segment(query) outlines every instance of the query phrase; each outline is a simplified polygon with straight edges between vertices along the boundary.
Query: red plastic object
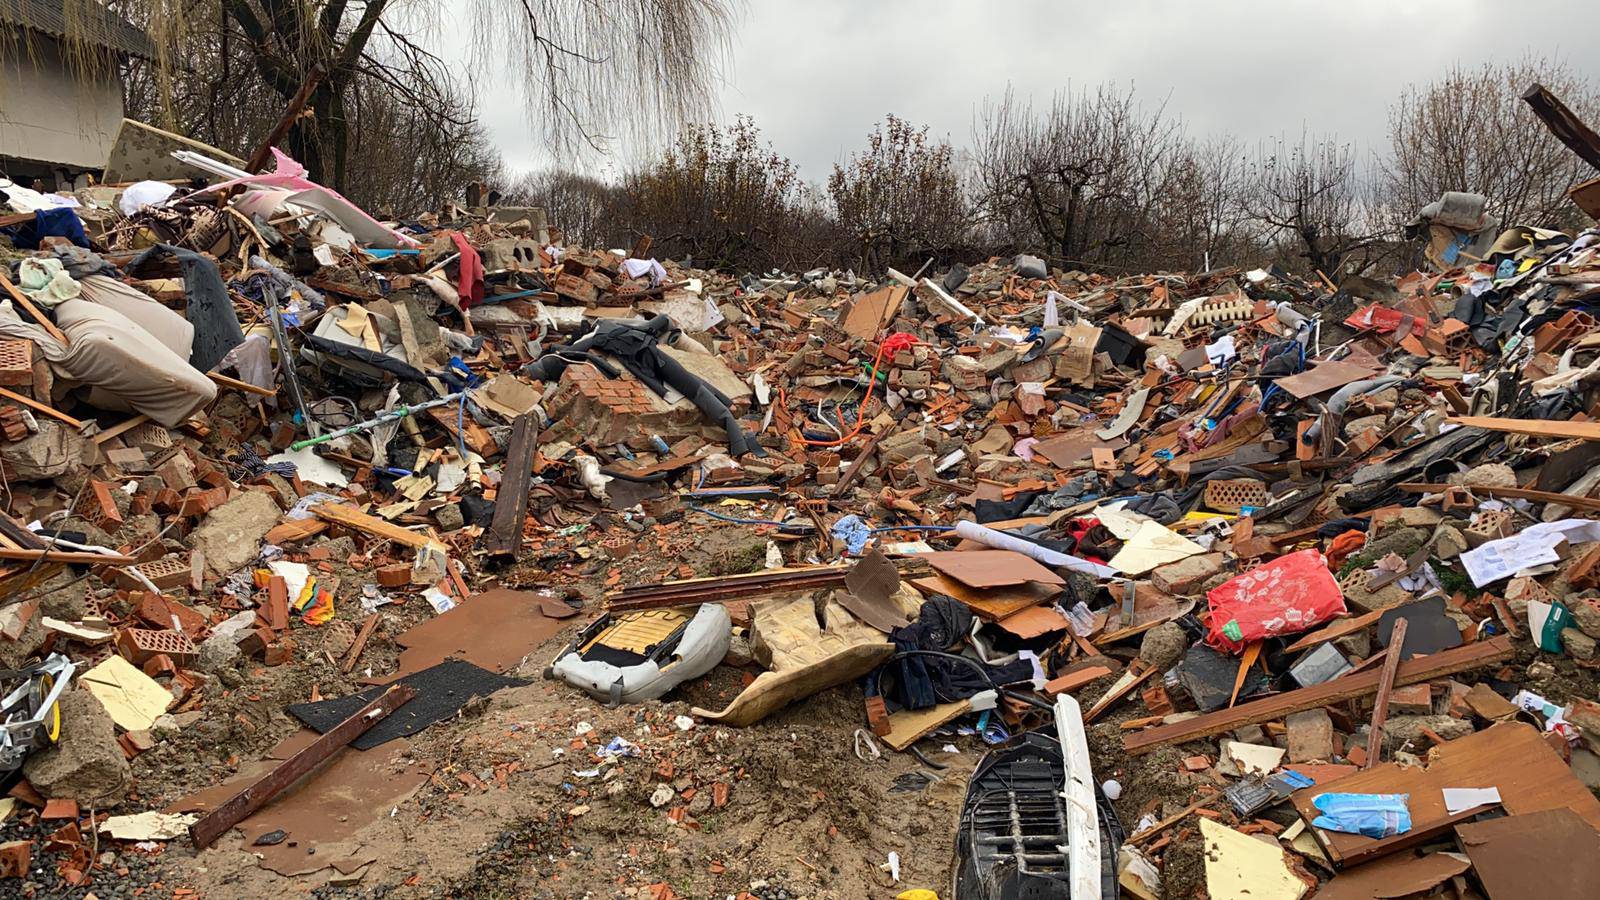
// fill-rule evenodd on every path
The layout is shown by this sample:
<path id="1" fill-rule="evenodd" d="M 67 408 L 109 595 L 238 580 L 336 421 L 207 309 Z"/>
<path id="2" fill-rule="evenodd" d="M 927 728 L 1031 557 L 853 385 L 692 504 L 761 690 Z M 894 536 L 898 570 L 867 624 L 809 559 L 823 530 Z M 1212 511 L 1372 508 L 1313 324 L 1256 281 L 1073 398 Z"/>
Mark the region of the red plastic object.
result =
<path id="1" fill-rule="evenodd" d="M 1248 643 L 1272 636 L 1303 632 L 1346 612 L 1342 594 L 1320 551 L 1308 549 L 1287 554 L 1227 581 L 1208 593 L 1210 616 L 1207 643 L 1238 655 Z"/>

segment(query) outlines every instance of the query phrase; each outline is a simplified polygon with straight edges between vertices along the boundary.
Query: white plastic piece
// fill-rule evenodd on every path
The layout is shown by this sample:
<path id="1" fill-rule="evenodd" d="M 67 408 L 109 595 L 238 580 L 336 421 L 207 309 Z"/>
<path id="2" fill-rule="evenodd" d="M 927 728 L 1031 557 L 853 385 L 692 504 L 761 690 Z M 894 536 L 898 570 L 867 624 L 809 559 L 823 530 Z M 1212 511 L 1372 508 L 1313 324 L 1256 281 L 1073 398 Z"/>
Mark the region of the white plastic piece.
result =
<path id="1" fill-rule="evenodd" d="M 978 542 L 994 548 L 1011 550 L 1022 553 L 1047 566 L 1062 567 L 1098 578 L 1110 578 L 1117 574 L 1118 570 L 1071 555 L 1059 553 L 1033 543 L 969 521 L 959 521 L 955 527 L 956 536 Z"/>
<path id="2" fill-rule="evenodd" d="M 1071 896 L 1074 900 L 1098 900 L 1101 896 L 1101 844 L 1092 768 L 1080 706 L 1069 694 L 1057 696 L 1055 710 L 1057 736 L 1062 748 L 1065 780 L 1062 796 L 1066 804 L 1067 822 L 1067 850 L 1070 858 Z"/>
<path id="3" fill-rule="evenodd" d="M 1121 783 L 1114 779 L 1110 779 L 1102 783 L 1101 788 L 1108 800 L 1115 801 L 1120 798 L 1122 791 Z"/>

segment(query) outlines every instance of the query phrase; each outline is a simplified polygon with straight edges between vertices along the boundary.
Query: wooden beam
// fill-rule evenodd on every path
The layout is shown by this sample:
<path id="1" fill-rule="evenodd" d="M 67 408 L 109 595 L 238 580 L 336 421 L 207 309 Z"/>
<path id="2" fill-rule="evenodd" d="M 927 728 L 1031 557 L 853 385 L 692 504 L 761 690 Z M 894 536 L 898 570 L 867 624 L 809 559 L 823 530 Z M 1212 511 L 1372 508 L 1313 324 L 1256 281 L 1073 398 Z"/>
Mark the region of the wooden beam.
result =
<path id="1" fill-rule="evenodd" d="M 146 414 L 140 413 L 120 423 L 93 436 L 92 441 L 98 445 L 106 442 L 151 420 Z"/>
<path id="2" fill-rule="evenodd" d="M 898 430 L 898 422 L 871 437 L 863 447 L 857 456 L 832 488 L 829 495 L 831 499 L 841 499 L 863 469 L 865 464 L 875 452 L 879 444 L 888 436 Z"/>
<path id="3" fill-rule="evenodd" d="M 380 613 L 372 612 L 363 623 L 342 664 L 341 671 L 346 674 L 350 673 L 357 663 L 377 624 L 380 617 Z"/>
<path id="4" fill-rule="evenodd" d="M 4 274 L 0 274 L 0 285 L 11 297 L 15 303 L 26 311 L 43 329 L 64 346 L 70 346 L 71 342 L 61 330 L 32 303 L 30 299 L 15 286 Z"/>
<path id="5" fill-rule="evenodd" d="M 1446 419 L 1450 423 L 1498 432 L 1550 438 L 1579 439 L 1600 442 L 1600 422 L 1584 422 L 1475 416 L 1453 416 Z"/>
<path id="6" fill-rule="evenodd" d="M 323 503 L 311 508 L 311 512 L 320 519 L 351 528 L 373 536 L 394 541 L 405 546 L 419 548 L 438 543 L 426 535 L 399 527 L 376 517 L 368 515 L 348 505 L 333 503 Z"/>
<path id="7" fill-rule="evenodd" d="M 1580 119 L 1558 98 L 1540 84 L 1534 83 L 1523 93 L 1522 98 L 1552 133 L 1577 155 L 1596 169 L 1600 171 L 1600 137 Z"/>
<path id="8" fill-rule="evenodd" d="M 494 511 L 483 544 L 491 555 L 520 556 L 524 542 L 523 528 L 525 523 L 531 474 L 537 440 L 537 430 L 531 414 L 524 413 L 513 420 L 511 437 L 508 443 L 502 481 L 496 494 Z"/>
<path id="9" fill-rule="evenodd" d="M 188 831 L 196 849 L 204 849 L 237 824 L 315 769 L 341 749 L 413 698 L 416 691 L 408 685 L 396 684 L 344 721 L 319 737 L 250 786 L 245 788 L 191 825 Z"/>
<path id="10" fill-rule="evenodd" d="M 1600 511 L 1600 499 L 1517 487 L 1475 484 L 1462 486 L 1466 491 L 1490 496 L 1527 500 L 1539 503 L 1554 503 L 1588 511 Z M 1400 490 L 1410 493 L 1441 493 L 1455 486 L 1421 483 L 1404 483 L 1397 486 Z"/>
<path id="11" fill-rule="evenodd" d="M 1124 736 L 1124 748 L 1131 755 L 1138 755 L 1166 745 L 1207 737 L 1248 725 L 1278 720 L 1292 713 L 1371 695 L 1378 690 L 1380 671 L 1370 670 L 1344 676 L 1324 683 L 1262 699 L 1233 708 L 1205 714 L 1180 722 L 1160 726 Z M 1511 658 L 1513 649 L 1509 636 L 1500 636 L 1487 641 L 1468 644 L 1426 656 L 1416 657 L 1400 664 L 1393 681 L 1395 686 L 1404 686 L 1490 665 Z"/>
<path id="12" fill-rule="evenodd" d="M 220 386 L 239 390 L 243 392 L 265 397 L 276 397 L 277 391 L 273 389 L 265 388 L 237 379 L 214 372 L 207 372 L 207 377 Z"/>
<path id="13" fill-rule="evenodd" d="M 1138 832 L 1124 841 L 1124 846 L 1135 846 L 1165 831 L 1199 809 L 1209 805 L 1225 795 L 1221 791 L 1204 796 L 1178 812 L 1148 828 Z"/>
<path id="14" fill-rule="evenodd" d="M 4 388 L 0 388 L 0 397 L 10 400 L 56 419 L 75 429 L 80 429 L 85 425 L 82 421 L 56 410 L 52 407 Z"/>
<path id="15" fill-rule="evenodd" d="M 1108 708 L 1125 697 L 1140 685 L 1158 672 L 1157 667 L 1151 666 L 1142 672 L 1134 673 L 1130 670 L 1125 672 L 1118 682 L 1114 683 L 1100 699 L 1084 714 L 1083 719 L 1086 725 L 1091 723 Z"/>
<path id="16" fill-rule="evenodd" d="M 136 564 L 139 560 L 132 556 L 99 554 L 94 552 L 0 547 L 0 560 L 41 561 L 93 565 L 127 566 Z"/>
<path id="17" fill-rule="evenodd" d="M 1387 655 L 1380 676 L 1369 731 L 1369 736 L 1365 768 L 1371 768 L 1377 764 L 1383 748 L 1383 730 L 1387 718 L 1389 701 L 1402 655 L 1403 644 L 1407 628 L 1407 619 L 1400 617 L 1395 619 L 1391 629 L 1389 642 L 1386 651 Z"/>
<path id="18" fill-rule="evenodd" d="M 254 150 L 245 167 L 246 171 L 252 174 L 260 174 L 268 159 L 272 148 L 284 139 L 307 105 L 313 92 L 326 75 L 320 64 L 313 63 L 297 92 L 288 103 L 280 120 Z"/>

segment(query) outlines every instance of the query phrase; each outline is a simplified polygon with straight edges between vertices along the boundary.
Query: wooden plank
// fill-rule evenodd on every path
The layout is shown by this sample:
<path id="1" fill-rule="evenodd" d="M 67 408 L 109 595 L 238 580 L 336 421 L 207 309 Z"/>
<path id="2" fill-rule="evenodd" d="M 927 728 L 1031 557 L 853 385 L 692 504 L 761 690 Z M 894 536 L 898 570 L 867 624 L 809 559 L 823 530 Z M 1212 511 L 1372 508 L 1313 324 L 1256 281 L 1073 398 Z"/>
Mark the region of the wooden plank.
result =
<path id="1" fill-rule="evenodd" d="M 865 464 L 873 455 L 881 441 L 898 430 L 898 422 L 869 438 L 867 442 L 861 449 L 858 455 L 831 489 L 829 494 L 830 498 L 841 498 L 858 477 Z"/>
<path id="2" fill-rule="evenodd" d="M 30 299 L 13 284 L 4 274 L 0 274 L 0 285 L 11 297 L 15 303 L 30 314 L 39 326 L 65 347 L 71 347 L 71 342 L 61 330 L 32 303 Z"/>
<path id="3" fill-rule="evenodd" d="M 425 535 L 399 527 L 374 516 L 368 515 L 348 505 L 332 503 L 323 503 L 311 508 L 311 512 L 319 518 L 330 522 L 352 528 L 372 536 L 394 541 L 405 546 L 420 548 L 438 543 Z"/>
<path id="4" fill-rule="evenodd" d="M 286 790 L 341 749 L 413 698 L 416 691 L 408 685 L 396 684 L 333 729 L 325 733 L 253 784 L 247 787 L 190 826 L 189 833 L 196 849 L 204 849 L 249 815 Z"/>
<path id="5" fill-rule="evenodd" d="M 1572 151 L 1596 169 L 1600 169 L 1600 137 L 1568 108 L 1564 103 L 1541 84 L 1535 83 L 1523 93 L 1522 98 L 1553 134 Z"/>
<path id="6" fill-rule="evenodd" d="M 127 420 L 101 432 L 93 436 L 92 441 L 98 445 L 106 442 L 151 420 L 147 415 L 140 413 Z"/>
<path id="7" fill-rule="evenodd" d="M 885 743 L 898 752 L 904 752 L 924 736 L 940 726 L 970 711 L 970 703 L 965 699 L 918 710 L 901 710 L 889 715 L 891 731 L 882 737 Z"/>
<path id="8" fill-rule="evenodd" d="M 1515 499 L 1522 499 L 1540 503 L 1555 503 L 1587 511 L 1600 511 L 1600 499 L 1510 486 L 1482 485 L 1468 485 L 1463 488 L 1472 493 Z M 1410 493 L 1441 493 L 1454 486 L 1420 483 L 1404 483 L 1397 486 L 1400 490 Z"/>
<path id="9" fill-rule="evenodd" d="M 1400 664 L 1408 620 L 1398 616 L 1392 624 L 1389 643 L 1386 649 L 1386 658 L 1381 672 L 1370 725 L 1366 767 L 1371 768 L 1377 764 L 1383 750 L 1383 731 L 1396 673 Z"/>
<path id="10" fill-rule="evenodd" d="M 1500 792 L 1501 804 L 1510 816 L 1566 807 L 1593 826 L 1600 827 L 1600 802 L 1579 780 L 1538 728 L 1521 721 L 1505 722 L 1433 747 L 1424 766 L 1407 766 L 1392 762 L 1295 792 L 1290 801 L 1308 822 L 1320 814 L 1313 804 L 1316 797 L 1328 792 L 1375 793 L 1406 793 L 1414 830 L 1430 829 L 1451 816 L 1443 801 L 1443 787 L 1494 787 Z M 1380 842 L 1359 835 L 1320 831 L 1317 836 L 1335 863 L 1372 858 L 1372 845 Z"/>
<path id="11" fill-rule="evenodd" d="M 137 564 L 138 558 L 124 555 L 110 555 L 88 552 L 30 549 L 0 548 L 0 560 L 37 561 L 43 559 L 51 562 L 90 565 L 102 565 L 123 566 Z"/>
<path id="12" fill-rule="evenodd" d="M 0 396 L 61 421 L 76 430 L 81 429 L 85 423 L 47 405 L 2 387 L 0 387 Z"/>
<path id="13" fill-rule="evenodd" d="M 330 522 L 317 518 L 283 521 L 268 531 L 264 538 L 264 542 L 276 545 L 281 545 L 287 542 L 302 540 L 320 534 L 330 527 Z"/>
<path id="14" fill-rule="evenodd" d="M 1252 724 L 1278 720 L 1292 713 L 1366 696 L 1377 691 L 1380 674 L 1377 670 L 1344 675 L 1325 683 L 1262 699 L 1233 708 L 1201 715 L 1185 721 L 1156 727 L 1124 737 L 1124 749 L 1132 755 L 1138 755 L 1162 746 L 1206 737 Z M 1416 657 L 1400 664 L 1393 683 L 1397 686 L 1404 686 L 1504 661 L 1513 655 L 1510 637 L 1500 636 L 1487 641 L 1468 644 L 1423 657 Z"/>
<path id="15" fill-rule="evenodd" d="M 497 491 L 494 511 L 483 544 L 491 555 L 520 556 L 524 542 L 523 529 L 526 517 L 530 481 L 536 445 L 536 427 L 530 414 L 523 414 L 514 419 L 504 467 L 503 479 Z"/>
<path id="16" fill-rule="evenodd" d="M 264 397 L 276 397 L 277 391 L 273 389 L 263 388 L 248 382 L 237 379 L 215 372 L 207 372 L 207 377 L 221 387 L 232 388 L 247 393 Z"/>
<path id="17" fill-rule="evenodd" d="M 1571 438 L 1600 442 L 1600 422 L 1584 422 L 1473 416 L 1453 416 L 1446 419 L 1449 423 L 1478 428 L 1496 432 L 1552 438 Z"/>
<path id="18" fill-rule="evenodd" d="M 1135 846 L 1163 832 L 1196 811 L 1213 803 L 1225 795 L 1220 792 L 1215 792 L 1202 797 L 1180 811 L 1148 828 L 1140 831 L 1125 840 L 1124 845 L 1129 846 Z"/>
<path id="19" fill-rule="evenodd" d="M 1284 653 L 1296 653 L 1336 639 L 1363 629 L 1377 622 L 1385 611 L 1380 609 L 1354 617 L 1339 619 L 1319 630 L 1305 635 L 1285 649 Z"/>
<path id="20" fill-rule="evenodd" d="M 1125 697 L 1158 672 L 1158 668 L 1152 666 L 1137 674 L 1131 669 L 1124 672 L 1122 677 L 1108 689 L 1106 693 L 1083 715 L 1084 724 L 1090 724 L 1102 713 L 1111 706 Z"/>
<path id="21" fill-rule="evenodd" d="M 341 666 L 341 671 L 347 674 L 353 670 L 373 632 L 380 617 L 379 613 L 374 612 L 365 619 Z"/>

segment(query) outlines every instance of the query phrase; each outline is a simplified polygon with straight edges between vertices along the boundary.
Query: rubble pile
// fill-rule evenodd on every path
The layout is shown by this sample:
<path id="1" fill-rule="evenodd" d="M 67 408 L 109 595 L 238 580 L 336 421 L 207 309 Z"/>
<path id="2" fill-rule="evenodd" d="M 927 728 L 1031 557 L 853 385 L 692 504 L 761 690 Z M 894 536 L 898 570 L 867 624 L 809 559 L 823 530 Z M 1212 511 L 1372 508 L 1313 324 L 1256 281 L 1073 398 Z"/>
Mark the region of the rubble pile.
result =
<path id="1" fill-rule="evenodd" d="M 953 852 L 955 896 L 1307 897 L 1424 896 L 1584 896 L 1600 835 L 1600 496 L 1600 234 L 1478 227 L 1471 195 L 1450 195 L 1418 222 L 1427 268 L 1395 278 L 1305 279 L 1275 268 L 1117 277 L 1051 268 L 1031 255 L 874 280 L 848 272 L 724 274 L 652 258 L 648 236 L 624 251 L 567 246 L 539 209 L 460 208 L 384 223 L 313 181 L 286 155 L 260 175 L 187 151 L 193 182 L 144 181 L 49 195 L 0 181 L 14 219 L 0 245 L 0 668 L 4 668 L 0 874 L 37 891 L 105 886 L 156 855 L 176 867 L 242 848 L 275 874 L 346 888 L 386 865 L 362 835 L 427 790 L 500 789 L 559 765 L 563 829 L 616 801 L 685 835 L 724 809 L 763 750 L 718 756 L 719 742 L 779 741 L 772 717 L 807 717 L 841 770 L 908 753 L 914 779 L 956 785 Z M 567 705 L 644 706 L 632 734 L 562 717 L 554 761 L 519 749 L 540 723 L 465 742 L 496 756 L 485 769 L 434 767 L 415 747 L 541 676 Z M 882 860 L 873 889 L 922 898 L 946 884 L 901 881 L 901 851 Z M 810 879 L 787 896 L 832 896 L 828 874 L 803 860 L 771 878 Z M 715 894 L 777 895 L 713 859 Z M 679 777 L 665 741 L 695 746 L 696 777 Z M 866 816 L 834 796 L 831 814 Z"/>

